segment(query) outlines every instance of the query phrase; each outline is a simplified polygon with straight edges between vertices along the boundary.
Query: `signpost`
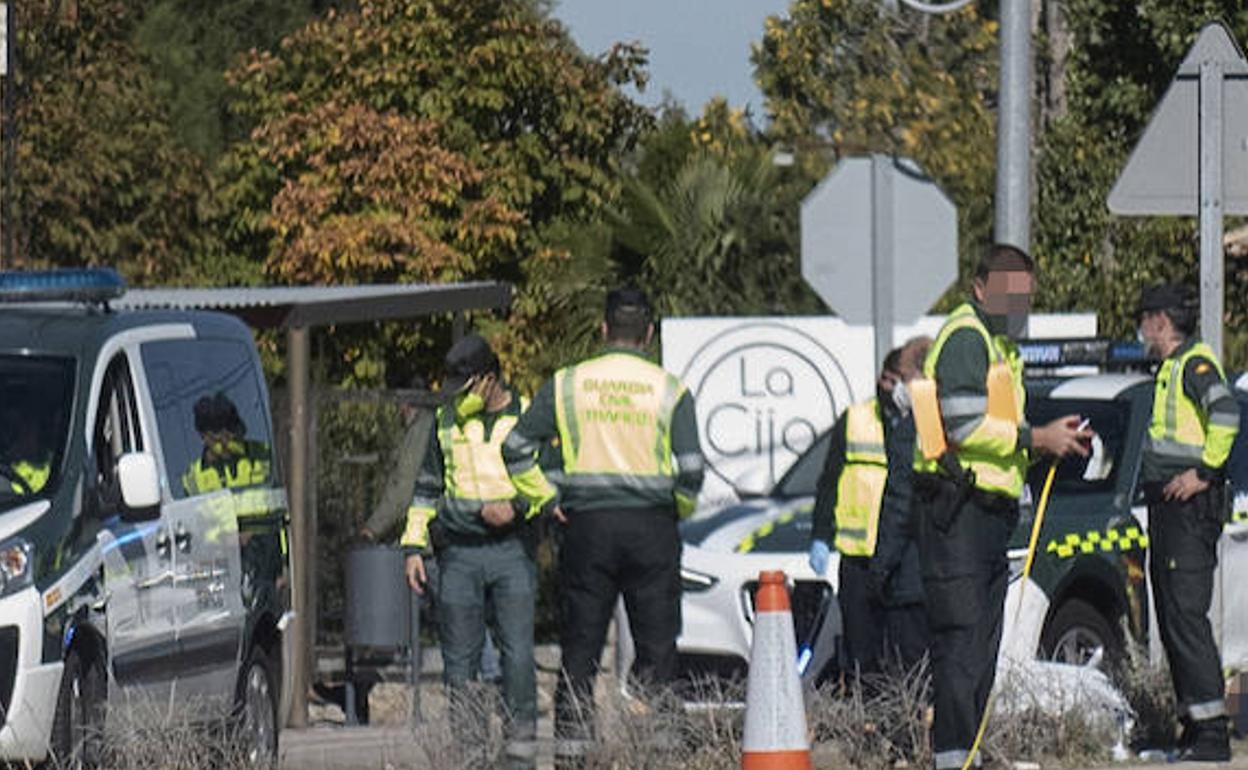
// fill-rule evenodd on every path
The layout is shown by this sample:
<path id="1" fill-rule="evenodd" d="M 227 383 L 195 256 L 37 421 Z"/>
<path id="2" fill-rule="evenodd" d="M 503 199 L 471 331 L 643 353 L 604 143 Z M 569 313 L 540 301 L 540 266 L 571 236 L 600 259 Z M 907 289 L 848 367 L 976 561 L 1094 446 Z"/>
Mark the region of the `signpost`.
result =
<path id="1" fill-rule="evenodd" d="M 803 200 L 801 214 L 801 258 L 803 278 L 836 313 L 850 323 L 872 323 L 875 331 L 875 363 L 878 367 L 893 344 L 893 325 L 912 323 L 922 316 L 957 277 L 957 222 L 955 206 L 931 179 L 925 176 L 914 161 L 878 155 L 845 159 Z"/>
<path id="2" fill-rule="evenodd" d="M 1227 29 L 1220 22 L 1206 25 L 1186 56 L 1107 199 L 1110 212 L 1121 215 L 1199 215 L 1200 221 L 1201 336 L 1221 357 L 1224 286 L 1223 218 L 1225 214 L 1248 214 L 1248 62 Z"/>

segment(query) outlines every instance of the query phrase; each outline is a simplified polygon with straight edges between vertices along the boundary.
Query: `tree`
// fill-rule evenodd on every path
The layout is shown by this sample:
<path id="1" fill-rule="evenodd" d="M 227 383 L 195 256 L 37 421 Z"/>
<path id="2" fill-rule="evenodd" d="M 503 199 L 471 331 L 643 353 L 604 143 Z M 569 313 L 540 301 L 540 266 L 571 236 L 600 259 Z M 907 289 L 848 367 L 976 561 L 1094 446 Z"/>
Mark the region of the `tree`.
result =
<path id="1" fill-rule="evenodd" d="M 1156 0 L 1129 5 L 1105 0 L 1067 0 L 1063 8 L 1072 48 L 1066 66 L 1068 111 L 1050 125 L 1041 139 L 1037 162 L 1037 197 L 1035 250 L 1043 271 L 1038 300 L 1041 306 L 1052 310 L 1096 309 L 1104 333 L 1121 336 L 1134 335 L 1134 307 L 1141 287 L 1164 279 L 1196 286 L 1199 269 L 1197 222 L 1192 218 L 1122 218 L 1111 216 L 1104 201 L 1182 58 L 1206 23 L 1225 19 L 1240 42 L 1248 39 L 1248 9 L 1230 0 Z M 1248 300 L 1241 292 L 1227 291 L 1226 354 L 1231 363 L 1241 366 L 1248 362 Z M 1248 265 L 1230 263 L 1230 275 L 1241 275 Z"/>
<path id="2" fill-rule="evenodd" d="M 768 17 L 762 39 L 752 49 L 756 75 L 772 123 L 769 133 L 781 144 L 798 150 L 798 159 L 812 186 L 839 157 L 874 152 L 913 157 L 948 193 L 958 206 L 962 262 L 973 262 L 989 237 L 995 156 L 993 107 L 997 87 L 996 22 L 982 16 L 974 5 L 953 13 L 933 17 L 904 8 L 888 13 L 877 0 L 793 0 L 786 15 Z"/>
<path id="3" fill-rule="evenodd" d="M 152 63 L 152 72 L 169 107 L 173 128 L 181 143 L 208 161 L 215 160 L 229 144 L 246 138 L 249 127 L 229 111 L 225 73 L 237 56 L 252 49 L 273 49 L 283 37 L 315 15 L 324 12 L 330 4 L 325 0 L 157 0 L 147 3 L 134 35 L 140 50 Z"/>
<path id="4" fill-rule="evenodd" d="M 551 287 L 534 284 L 569 257 L 551 241 L 569 223 L 592 221 L 619 191 L 619 158 L 649 123 L 649 115 L 620 92 L 624 83 L 644 84 L 643 53 L 622 45 L 596 60 L 577 50 L 563 27 L 526 0 L 362 0 L 355 11 L 327 13 L 286 38 L 277 52 L 255 51 L 230 72 L 236 113 L 256 127 L 248 140 L 230 149 L 217 169 L 216 221 L 226 247 L 222 261 L 235 265 L 262 265 L 267 278 L 285 282 L 334 282 L 448 280 L 482 277 L 510 280 L 520 285 L 513 321 L 495 339 L 513 369 L 527 371 L 538 351 L 564 331 L 547 300 Z"/>
<path id="5" fill-rule="evenodd" d="M 48 0 L 32 0 L 17 5 L 19 66 L 16 83 L 18 139 L 14 205 L 15 257 L 22 265 L 113 265 L 137 283 L 177 281 L 189 256 L 204 247 L 198 215 L 198 194 L 205 184 L 202 166 L 177 144 L 144 62 L 130 43 L 134 19 L 127 4 L 113 0 L 80 0 L 64 3 Z"/>

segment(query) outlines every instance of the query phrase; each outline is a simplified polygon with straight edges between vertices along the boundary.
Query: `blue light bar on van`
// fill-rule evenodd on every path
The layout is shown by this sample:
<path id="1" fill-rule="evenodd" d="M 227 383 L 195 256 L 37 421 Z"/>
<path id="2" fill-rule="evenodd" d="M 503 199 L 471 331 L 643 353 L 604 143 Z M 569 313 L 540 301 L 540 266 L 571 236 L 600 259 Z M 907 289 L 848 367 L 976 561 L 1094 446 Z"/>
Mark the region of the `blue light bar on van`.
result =
<path id="1" fill-rule="evenodd" d="M 1019 342 L 1019 351 L 1025 366 L 1032 368 L 1053 368 L 1071 366 L 1094 366 L 1106 369 L 1122 369 L 1145 365 L 1152 362 L 1141 342 L 1090 338 L 1080 339 L 1031 340 Z"/>
<path id="2" fill-rule="evenodd" d="M 0 302 L 37 302 L 58 301 L 104 303 L 122 296 L 126 290 L 125 280 L 112 268 L 84 268 L 80 269 L 25 271 L 0 271 Z"/>

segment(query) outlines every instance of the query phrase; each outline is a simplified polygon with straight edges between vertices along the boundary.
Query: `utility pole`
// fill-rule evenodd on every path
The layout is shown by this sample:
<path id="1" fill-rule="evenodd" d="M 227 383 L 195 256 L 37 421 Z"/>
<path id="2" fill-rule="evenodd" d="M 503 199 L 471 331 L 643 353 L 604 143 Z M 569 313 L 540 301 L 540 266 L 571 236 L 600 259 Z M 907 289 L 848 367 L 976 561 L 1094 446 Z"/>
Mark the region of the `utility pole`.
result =
<path id="1" fill-rule="evenodd" d="M 1000 87 L 997 134 L 997 165 L 994 238 L 996 242 L 1011 244 L 1030 253 L 1030 169 L 1032 65 L 1030 0 L 1000 0 Z"/>

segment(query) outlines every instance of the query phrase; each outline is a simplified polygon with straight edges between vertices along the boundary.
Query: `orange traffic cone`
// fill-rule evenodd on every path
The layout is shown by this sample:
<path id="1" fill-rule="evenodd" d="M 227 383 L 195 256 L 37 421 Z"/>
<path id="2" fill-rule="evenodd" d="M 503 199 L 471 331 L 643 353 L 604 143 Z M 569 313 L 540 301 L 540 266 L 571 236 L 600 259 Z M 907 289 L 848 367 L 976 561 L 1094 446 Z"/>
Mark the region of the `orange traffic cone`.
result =
<path id="1" fill-rule="evenodd" d="M 782 571 L 765 571 L 760 573 L 755 602 L 754 633 L 750 660 L 743 745 L 742 770 L 811 770 L 811 762 L 801 685 L 796 664 L 796 644 L 785 575 Z"/>

